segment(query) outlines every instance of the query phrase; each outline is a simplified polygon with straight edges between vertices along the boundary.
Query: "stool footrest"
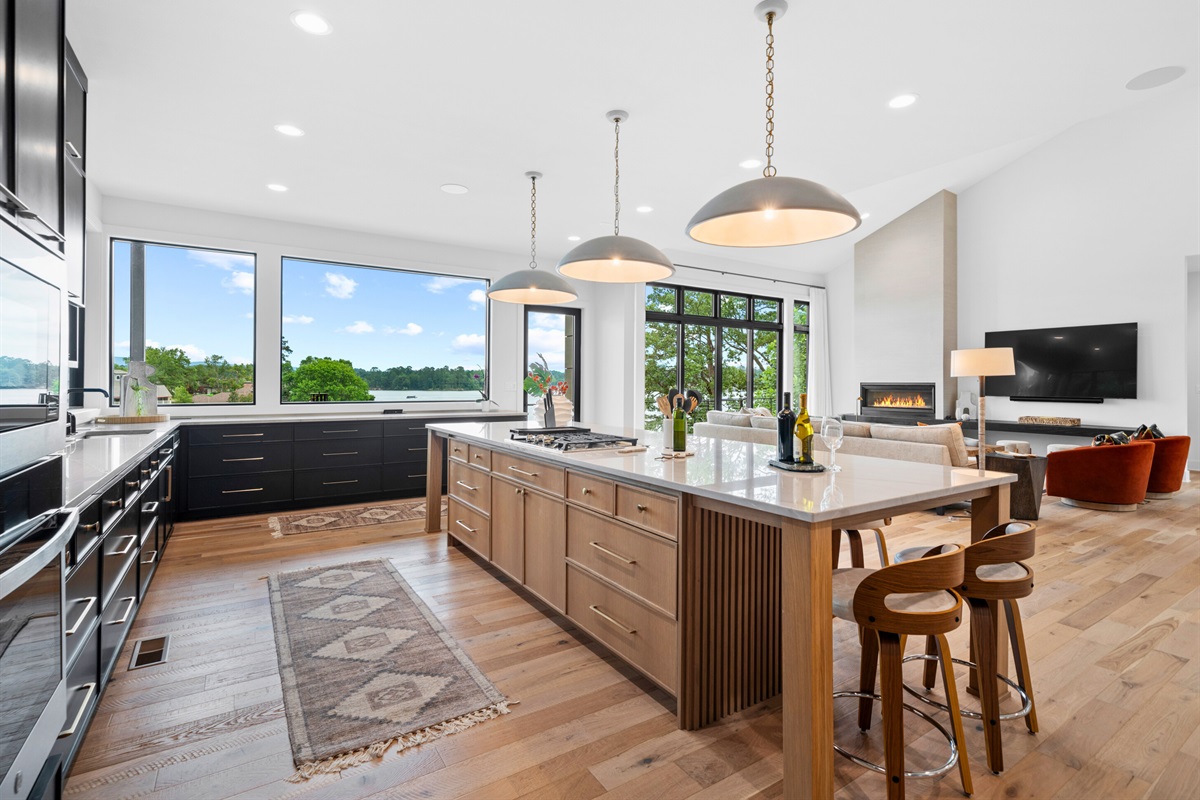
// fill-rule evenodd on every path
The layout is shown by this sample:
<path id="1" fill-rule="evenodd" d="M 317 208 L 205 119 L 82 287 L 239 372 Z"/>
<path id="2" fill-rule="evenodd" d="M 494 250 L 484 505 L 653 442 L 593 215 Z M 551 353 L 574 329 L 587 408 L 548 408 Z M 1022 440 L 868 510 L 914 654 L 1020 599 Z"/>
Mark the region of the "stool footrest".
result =
<path id="1" fill-rule="evenodd" d="M 1033 705 L 1031 700 L 1022 687 L 1005 675 L 997 674 L 997 678 L 1012 688 L 1020 697 L 1022 701 L 1022 708 L 1018 711 L 1000 715 L 999 720 L 1010 720 L 1026 717 L 1032 709 Z M 905 683 L 902 688 L 919 701 L 942 711 L 949 713 L 949 706 L 936 701 Z M 903 662 L 918 660 L 929 661 L 938 661 L 937 656 L 926 654 L 913 654 L 903 658 Z M 981 720 L 983 716 L 980 712 L 959 707 L 961 716 Z M 952 663 L 972 669 L 977 669 L 977 665 L 973 662 L 957 658 L 951 658 Z"/>
<path id="2" fill-rule="evenodd" d="M 945 737 L 950 749 L 950 758 L 943 765 L 931 770 L 915 772 L 911 771 L 904 771 L 905 778 L 918 778 L 935 777 L 945 774 L 954 768 L 959 760 L 959 749 L 953 735 L 935 719 L 922 711 L 906 703 L 901 703 L 903 708 L 928 722 Z M 862 767 L 881 773 L 886 774 L 884 767 L 869 761 L 841 747 L 835 741 L 834 746 L 835 752 Z M 865 699 L 870 698 L 882 703 L 882 696 L 873 693 L 850 691 L 840 691 L 833 694 L 834 699 L 848 697 Z"/>

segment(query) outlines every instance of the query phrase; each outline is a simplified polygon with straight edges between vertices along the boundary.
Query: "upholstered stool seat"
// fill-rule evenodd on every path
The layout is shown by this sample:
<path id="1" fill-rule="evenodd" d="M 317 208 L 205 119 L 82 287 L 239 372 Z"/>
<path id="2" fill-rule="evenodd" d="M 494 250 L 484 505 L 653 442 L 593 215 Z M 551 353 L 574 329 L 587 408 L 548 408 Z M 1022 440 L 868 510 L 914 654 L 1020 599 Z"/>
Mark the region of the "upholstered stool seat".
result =
<path id="1" fill-rule="evenodd" d="M 889 594 L 884 599 L 884 604 L 889 610 L 910 613 L 923 613 L 940 612 L 952 609 L 960 599 L 950 591 L 932 591 L 919 593 Z M 833 612 L 835 617 L 850 622 L 856 622 L 854 611 L 854 593 L 863 580 L 878 571 L 873 569 L 849 568 L 833 570 Z M 913 558 L 919 558 L 929 549 L 927 548 Z"/>
<path id="2" fill-rule="evenodd" d="M 1075 448 L 1048 454 L 1046 487 L 1048 495 L 1060 497 L 1067 505 L 1106 511 L 1135 511 L 1145 499 L 1155 452 L 1155 445 L 1150 441 L 1134 441 L 1127 444 Z"/>
<path id="3" fill-rule="evenodd" d="M 1156 498 L 1169 497 L 1181 489 L 1186 469 L 1191 439 L 1187 436 L 1169 436 L 1162 438 L 1149 440 L 1155 449 L 1147 490 L 1147 497 Z"/>

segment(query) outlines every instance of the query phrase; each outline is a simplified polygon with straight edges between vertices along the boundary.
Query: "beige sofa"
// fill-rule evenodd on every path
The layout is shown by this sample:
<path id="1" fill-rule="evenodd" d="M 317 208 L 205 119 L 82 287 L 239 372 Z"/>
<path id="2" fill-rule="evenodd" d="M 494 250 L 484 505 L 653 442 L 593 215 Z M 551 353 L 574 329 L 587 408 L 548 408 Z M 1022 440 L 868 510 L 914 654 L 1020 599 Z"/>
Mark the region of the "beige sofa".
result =
<path id="1" fill-rule="evenodd" d="M 958 424 L 919 426 L 908 426 L 873 424 L 844 421 L 844 442 L 838 453 L 953 466 L 974 465 L 974 458 L 968 458 L 965 439 Z M 705 422 L 695 423 L 694 430 L 695 435 L 772 445 L 776 443 L 777 420 L 772 416 L 756 416 L 742 413 L 709 411 Z M 814 449 L 822 451 L 827 450 L 818 435 L 814 440 Z"/>

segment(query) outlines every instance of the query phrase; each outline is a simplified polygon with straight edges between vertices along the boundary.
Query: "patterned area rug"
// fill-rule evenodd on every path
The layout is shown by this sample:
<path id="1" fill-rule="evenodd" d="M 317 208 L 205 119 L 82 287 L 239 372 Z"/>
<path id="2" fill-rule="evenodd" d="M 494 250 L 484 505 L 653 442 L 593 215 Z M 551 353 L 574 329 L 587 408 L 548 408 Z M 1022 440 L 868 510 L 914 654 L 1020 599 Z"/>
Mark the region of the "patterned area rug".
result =
<path id="1" fill-rule="evenodd" d="M 390 748 L 404 749 L 457 732 L 509 712 L 507 700 L 477 668 L 388 560 L 380 559 L 271 575 L 268 582 L 286 715 L 297 772 L 293 781 L 342 770 L 381 756 Z"/>
<path id="2" fill-rule="evenodd" d="M 426 513 L 426 504 L 424 499 L 412 499 L 393 503 L 356 506 L 273 516 L 268 519 L 274 537 L 279 539 L 283 536 L 371 525 L 424 520 Z M 442 513 L 446 514 L 446 498 L 442 498 Z"/>

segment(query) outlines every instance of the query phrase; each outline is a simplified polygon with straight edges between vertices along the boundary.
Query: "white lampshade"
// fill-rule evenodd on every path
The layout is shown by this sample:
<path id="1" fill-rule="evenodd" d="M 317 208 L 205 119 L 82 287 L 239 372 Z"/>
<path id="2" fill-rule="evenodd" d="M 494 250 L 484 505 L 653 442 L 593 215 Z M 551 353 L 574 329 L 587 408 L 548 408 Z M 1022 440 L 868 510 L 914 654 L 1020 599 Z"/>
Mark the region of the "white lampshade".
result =
<path id="1" fill-rule="evenodd" d="M 1013 349 L 1008 346 L 998 348 L 981 348 L 951 351 L 950 377 L 1012 376 L 1016 374 Z"/>

